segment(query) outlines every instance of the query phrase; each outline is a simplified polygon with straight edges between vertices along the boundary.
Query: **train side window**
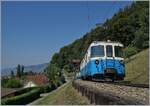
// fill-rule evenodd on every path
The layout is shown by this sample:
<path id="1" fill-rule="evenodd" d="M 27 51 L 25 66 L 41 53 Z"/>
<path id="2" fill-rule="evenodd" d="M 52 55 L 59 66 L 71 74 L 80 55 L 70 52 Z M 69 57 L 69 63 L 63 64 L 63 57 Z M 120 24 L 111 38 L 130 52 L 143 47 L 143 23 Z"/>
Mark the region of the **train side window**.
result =
<path id="1" fill-rule="evenodd" d="M 112 57 L 113 55 L 112 45 L 107 45 L 106 48 L 106 53 L 107 57 Z"/>

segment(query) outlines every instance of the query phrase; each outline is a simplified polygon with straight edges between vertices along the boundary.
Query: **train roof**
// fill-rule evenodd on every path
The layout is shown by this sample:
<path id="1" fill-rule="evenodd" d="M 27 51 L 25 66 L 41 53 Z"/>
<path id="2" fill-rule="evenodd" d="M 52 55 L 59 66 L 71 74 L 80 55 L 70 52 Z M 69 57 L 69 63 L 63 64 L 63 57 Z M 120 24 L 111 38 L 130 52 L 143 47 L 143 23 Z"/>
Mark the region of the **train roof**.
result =
<path id="1" fill-rule="evenodd" d="M 123 44 L 119 42 L 111 41 L 93 41 L 90 46 L 98 45 L 102 44 L 103 45 L 110 45 L 108 44 L 113 45 L 123 46 Z"/>

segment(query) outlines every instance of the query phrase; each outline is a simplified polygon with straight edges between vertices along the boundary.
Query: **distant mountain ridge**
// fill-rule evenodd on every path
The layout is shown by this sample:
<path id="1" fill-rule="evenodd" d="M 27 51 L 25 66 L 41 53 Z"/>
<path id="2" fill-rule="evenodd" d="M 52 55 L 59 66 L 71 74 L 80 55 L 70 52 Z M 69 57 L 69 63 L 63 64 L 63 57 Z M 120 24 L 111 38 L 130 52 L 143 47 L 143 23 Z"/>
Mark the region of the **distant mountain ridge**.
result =
<path id="1" fill-rule="evenodd" d="M 24 72 L 29 72 L 30 71 L 38 73 L 43 71 L 48 65 L 48 63 L 44 63 L 42 64 L 32 65 L 24 66 Z M 2 69 L 1 72 L 1 76 L 11 75 L 9 74 L 11 74 L 11 70 L 14 71 L 15 74 L 17 70 L 16 71 L 16 67 L 14 68 L 10 68 Z"/>

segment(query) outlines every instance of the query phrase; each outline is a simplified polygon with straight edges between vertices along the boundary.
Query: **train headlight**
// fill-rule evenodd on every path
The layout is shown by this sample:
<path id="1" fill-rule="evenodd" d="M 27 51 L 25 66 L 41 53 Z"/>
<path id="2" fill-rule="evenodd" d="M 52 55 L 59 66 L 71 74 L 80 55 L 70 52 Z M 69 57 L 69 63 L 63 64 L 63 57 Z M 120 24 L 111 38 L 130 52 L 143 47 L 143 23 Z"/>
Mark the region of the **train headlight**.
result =
<path id="1" fill-rule="evenodd" d="M 98 65 L 99 64 L 99 60 L 95 60 L 95 64 Z"/>

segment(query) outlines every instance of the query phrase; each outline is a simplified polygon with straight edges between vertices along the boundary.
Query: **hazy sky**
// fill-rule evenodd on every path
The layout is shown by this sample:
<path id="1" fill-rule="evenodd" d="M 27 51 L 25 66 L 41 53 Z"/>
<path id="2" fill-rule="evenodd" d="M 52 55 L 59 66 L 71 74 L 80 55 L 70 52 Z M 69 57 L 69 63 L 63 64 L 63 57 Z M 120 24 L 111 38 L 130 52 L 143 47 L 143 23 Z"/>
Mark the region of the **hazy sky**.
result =
<path id="1" fill-rule="evenodd" d="M 79 1 L 73 2 L 51 2 L 53 1 L 45 2 L 25 2 L 21 1 L 11 2 L 12 1 L 6 2 L 6 1 L 1 3 L 2 17 L 2 68 L 8 68 L 17 66 L 17 64 L 30 65 L 36 64 L 45 63 L 50 61 L 51 57 L 54 53 L 59 51 L 59 49 L 65 45 L 72 43 L 75 40 L 81 37 L 88 32 L 93 28 L 94 28 L 96 23 L 103 23 L 107 18 L 111 18 L 119 9 L 131 4 L 133 2 L 129 1 L 117 2 L 113 1 L 105 2 L 100 1 L 94 2 L 83 2 Z M 88 12 L 89 16 L 90 21 L 88 21 Z M 89 10 L 87 7 L 88 4 Z"/>

